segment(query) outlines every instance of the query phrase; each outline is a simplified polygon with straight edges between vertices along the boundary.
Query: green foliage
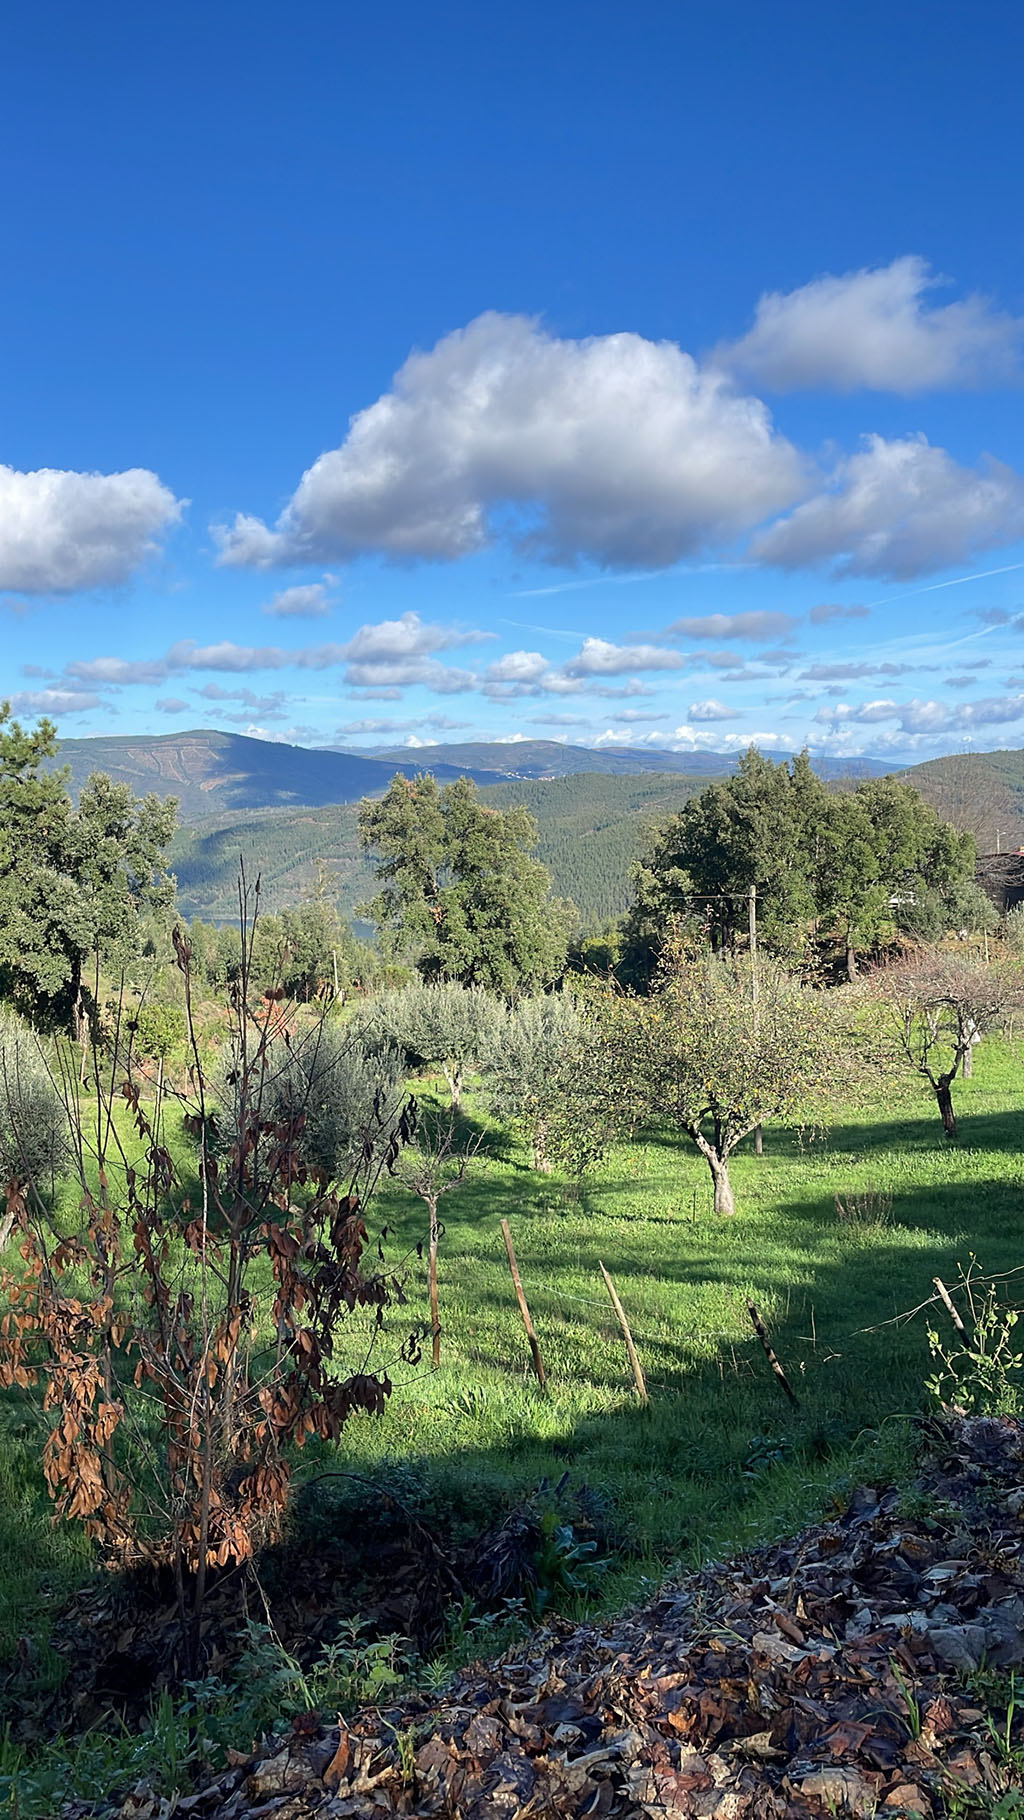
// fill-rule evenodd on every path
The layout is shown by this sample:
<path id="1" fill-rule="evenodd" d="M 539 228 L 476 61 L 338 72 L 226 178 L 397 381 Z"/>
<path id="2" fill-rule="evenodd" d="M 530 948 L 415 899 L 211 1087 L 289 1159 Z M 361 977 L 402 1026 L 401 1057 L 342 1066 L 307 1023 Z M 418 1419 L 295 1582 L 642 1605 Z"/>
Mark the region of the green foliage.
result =
<path id="1" fill-rule="evenodd" d="M 187 1032 L 186 1015 L 178 1004 L 151 1002 L 141 1003 L 131 1020 L 135 1030 L 131 1032 L 134 1050 L 142 1056 L 166 1061 L 175 1051 L 183 1047 Z"/>
<path id="2" fill-rule="evenodd" d="M 546 985 L 561 974 L 575 912 L 551 900 L 549 873 L 532 855 L 537 829 L 526 811 L 518 807 L 502 812 L 483 807 L 474 784 L 464 777 L 441 789 L 429 774 L 411 781 L 398 774 L 381 802 L 365 802 L 359 812 L 360 835 L 364 848 L 379 855 L 376 870 L 381 889 L 365 910 L 390 954 L 408 956 L 427 980 L 450 980 L 508 995 Z"/>
<path id="3" fill-rule="evenodd" d="M 556 1162 L 578 1177 L 604 1154 L 617 1128 L 615 1062 L 606 1044 L 603 1027 L 587 1014 L 586 1003 L 564 992 L 519 1000 L 498 1024 L 482 1060 L 485 1098 L 495 1118 L 521 1129 L 530 1137 L 533 1166 L 546 1173 Z"/>
<path id="4" fill-rule="evenodd" d="M 567 1598 L 587 1595 L 597 1577 L 607 1569 L 609 1562 L 598 1557 L 596 1540 L 579 1538 L 572 1523 L 562 1520 L 557 1508 L 549 1507 L 540 1512 L 538 1525 L 539 1537 L 532 1561 L 533 1577 L 528 1590 L 527 1603 L 533 1615 L 538 1618 L 553 1604 L 565 1602 Z"/>
<path id="5" fill-rule="evenodd" d="M 158 1797 L 178 1798 L 210 1771 L 224 1767 L 229 1750 L 255 1749 L 263 1736 L 284 1730 L 306 1713 L 347 1714 L 377 1702 L 403 1682 L 405 1666 L 399 1637 L 368 1638 L 365 1625 L 353 1620 L 340 1623 L 337 1635 L 305 1669 L 284 1647 L 269 1626 L 249 1623 L 247 1646 L 229 1673 L 191 1681 L 176 1700 L 162 1692 L 139 1731 L 107 1722 L 74 1738 L 33 1749 L 15 1741 L 9 1727 L 0 1736 L 0 1810 L 16 1820 L 51 1820 L 69 1800 L 104 1803 L 143 1784 Z"/>
<path id="6" fill-rule="evenodd" d="M 140 802 L 126 785 L 116 784 L 100 772 L 90 777 L 73 808 L 63 772 L 43 769 L 56 752 L 56 729 L 44 719 L 33 733 L 25 733 L 4 702 L 0 707 L 0 992 L 38 1021 L 66 1025 L 80 1020 L 83 973 L 89 957 L 122 965 L 139 946 L 141 914 L 169 901 L 174 883 L 164 870 L 164 853 L 174 828 L 176 805 L 149 795 Z"/>
<path id="7" fill-rule="evenodd" d="M 716 1211 L 734 1211 L 728 1164 L 734 1147 L 760 1123 L 796 1115 L 810 1123 L 830 1095 L 851 1078 L 846 1062 L 847 1036 L 833 996 L 809 989 L 779 963 L 763 957 L 753 964 L 747 956 L 699 954 L 695 959 L 676 949 L 667 959 L 649 998 L 608 998 L 601 1018 L 604 1040 L 617 1059 L 623 1106 L 639 1126 L 663 1118 L 687 1135 L 708 1163 L 714 1183 Z"/>
<path id="8" fill-rule="evenodd" d="M 1021 1378 L 1024 1354 L 1013 1349 L 1014 1330 L 1019 1320 L 1019 1310 L 1002 1302 L 994 1283 L 982 1279 L 973 1253 L 966 1271 L 958 1264 L 958 1280 L 952 1294 L 960 1293 L 966 1305 L 963 1332 L 954 1326 L 951 1337 L 929 1325 L 927 1337 L 934 1370 L 925 1387 L 943 1406 L 957 1408 L 971 1415 L 990 1416 L 1018 1411 L 1020 1404 Z"/>
<path id="9" fill-rule="evenodd" d="M 407 1066 L 435 1065 L 442 1068 L 454 1106 L 460 1104 L 464 1074 L 491 1050 L 496 1034 L 504 1026 L 502 1002 L 483 987 L 442 980 L 432 984 L 418 981 L 379 996 L 357 1021 L 369 1044 L 387 1043 L 403 1051 Z"/>
<path id="10" fill-rule="evenodd" d="M 813 771 L 806 753 L 776 764 L 751 747 L 730 779 L 710 785 L 653 834 L 646 857 L 634 871 L 636 901 L 627 919 L 623 974 L 634 983 L 645 984 L 654 972 L 666 929 L 704 934 L 716 948 L 735 946 L 746 924 L 751 886 L 756 890 L 759 938 L 781 955 L 803 952 L 814 930 L 840 945 L 852 973 L 855 955 L 892 935 L 920 889 L 936 892 L 936 911 L 948 929 L 967 906 L 965 887 L 973 875 L 974 842 L 940 820 L 911 787 L 891 777 L 866 779 L 851 792 L 830 792 Z M 979 907 L 971 896 L 970 915 L 977 920 Z"/>
<path id="11" fill-rule="evenodd" d="M 328 1181 L 337 1182 L 348 1176 L 362 1148 L 365 1132 L 395 1117 L 403 1096 L 404 1070 L 401 1054 L 393 1042 L 367 1043 L 356 1028 L 342 1025 L 332 1016 L 289 1045 L 283 1060 L 279 1054 L 260 1084 L 259 1119 L 267 1128 L 266 1144 L 272 1148 L 274 1129 L 293 1122 L 298 1126 L 297 1144 L 305 1161 L 323 1171 Z M 220 1059 L 220 1106 L 227 1131 L 237 1129 L 237 1120 L 245 1115 L 238 1101 L 243 1083 L 236 1043 Z"/>
<path id="12" fill-rule="evenodd" d="M 66 1170 L 71 1160 L 71 1132 L 67 1110 L 53 1079 L 47 1053 L 34 1033 L 11 1012 L 0 1007 L 0 1184 L 31 1179 L 52 1193 L 57 1178 Z"/>

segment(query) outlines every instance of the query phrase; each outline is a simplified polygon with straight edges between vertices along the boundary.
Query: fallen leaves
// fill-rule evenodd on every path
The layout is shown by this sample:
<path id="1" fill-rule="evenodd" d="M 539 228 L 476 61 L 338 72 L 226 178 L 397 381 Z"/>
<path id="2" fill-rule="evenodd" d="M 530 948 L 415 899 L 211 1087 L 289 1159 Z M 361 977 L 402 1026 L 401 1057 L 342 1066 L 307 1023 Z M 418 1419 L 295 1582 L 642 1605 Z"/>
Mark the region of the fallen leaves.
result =
<path id="1" fill-rule="evenodd" d="M 933 1455 L 926 1476 L 934 1513 L 905 1518 L 897 1492 L 855 1496 L 843 1518 L 745 1558 L 695 1574 L 642 1610 L 608 1622 L 571 1626 L 557 1619 L 505 1660 L 463 1672 L 439 1701 L 364 1712 L 336 1728 L 275 1738 L 261 1756 L 229 1769 L 200 1792 L 168 1807 L 137 1792 L 117 1810 L 123 1820 L 178 1815 L 196 1820 L 433 1820 L 694 1820 L 823 1820 L 824 1816 L 918 1815 L 935 1820 L 954 1811 L 1013 1811 L 995 1804 L 1016 1787 L 1011 1755 L 996 1748 L 981 1704 L 950 1671 L 949 1637 L 964 1631 L 973 1661 L 975 1631 L 1005 1664 L 1024 1661 L 1024 1531 L 1017 1499 L 1024 1426 L 1007 1420 L 999 1427 L 954 1420 L 932 1430 Z M 989 1807 L 963 1808 L 969 1791 Z"/>

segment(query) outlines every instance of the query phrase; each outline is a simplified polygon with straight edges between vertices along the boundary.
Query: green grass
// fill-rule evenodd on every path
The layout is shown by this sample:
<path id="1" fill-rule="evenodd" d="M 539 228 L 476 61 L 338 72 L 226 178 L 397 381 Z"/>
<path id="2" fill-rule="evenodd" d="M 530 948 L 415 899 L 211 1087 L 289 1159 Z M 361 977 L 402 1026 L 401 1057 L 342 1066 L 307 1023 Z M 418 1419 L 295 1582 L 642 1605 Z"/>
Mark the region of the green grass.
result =
<path id="1" fill-rule="evenodd" d="M 390 1370 L 395 1389 L 383 1419 L 353 1418 L 333 1459 L 310 1458 L 308 1471 L 385 1472 L 425 1488 L 432 1509 L 488 1523 L 546 1479 L 570 1478 L 602 1495 L 620 1553 L 593 1590 L 602 1605 L 622 1603 L 673 1568 L 778 1534 L 822 1513 L 850 1483 L 908 1470 L 907 1417 L 923 1408 L 929 1363 L 923 1320 L 893 1320 L 929 1297 L 936 1273 L 951 1282 L 972 1251 L 990 1273 L 1021 1265 L 1023 1130 L 1018 1058 L 1011 1049 L 988 1040 L 978 1051 L 975 1079 L 957 1086 L 960 1142 L 945 1141 L 932 1101 L 912 1083 L 887 1087 L 884 1101 L 836 1121 L 826 1141 L 804 1146 L 792 1130 L 768 1127 L 763 1159 L 742 1148 L 734 1162 L 735 1220 L 713 1216 L 707 1167 L 671 1132 L 618 1149 L 577 1195 L 568 1183 L 533 1173 L 515 1136 L 493 1129 L 467 1183 L 443 1199 L 440 1259 L 442 1367 L 401 1363 L 399 1346 L 414 1326 L 427 1324 L 425 1265 L 414 1253 L 426 1225 L 423 1205 L 392 1184 L 374 1205 L 371 1228 L 386 1227 L 385 1256 L 405 1274 L 406 1305 L 389 1308 L 369 1364 Z M 0 1402 L 0 1640 L 7 1651 L 26 1635 L 44 1652 L 48 1615 L 89 1565 L 80 1535 L 50 1522 L 24 1402 L 10 1394 Z M 549 1376 L 546 1395 L 534 1381 L 499 1228 L 508 1217 Z M 599 1259 L 610 1270 L 628 1314 L 651 1391 L 648 1410 L 635 1402 L 622 1339 L 600 1278 Z M 773 1380 L 747 1317 L 746 1297 L 757 1302 L 802 1405 L 792 1411 Z M 891 1217 L 879 1227 L 847 1226 L 836 1217 L 834 1196 L 871 1191 L 892 1197 Z M 358 1313 L 344 1325 L 338 1368 L 365 1366 L 370 1324 Z M 471 1095 L 465 1123 L 478 1122 Z"/>
<path id="2" fill-rule="evenodd" d="M 989 1272 L 1021 1263 L 1022 1116 L 1016 1057 L 991 1042 L 979 1057 L 975 1080 L 960 1086 L 961 1139 L 945 1141 L 933 1105 L 913 1084 L 834 1126 L 827 1141 L 803 1148 L 793 1131 L 768 1129 L 763 1159 L 741 1150 L 733 1168 L 739 1214 L 730 1222 L 713 1216 L 707 1167 L 673 1134 L 618 1150 L 576 1197 L 563 1183 L 533 1175 L 516 1143 L 500 1132 L 470 1181 L 442 1203 L 441 1285 L 442 1369 L 395 1363 L 400 1336 L 427 1317 L 423 1264 L 410 1262 L 406 1307 L 390 1311 L 373 1360 L 391 1369 L 396 1389 L 383 1421 L 355 1420 L 342 1439 L 339 1463 L 364 1472 L 372 1464 L 412 1460 L 440 1483 L 485 1485 L 499 1504 L 564 1471 L 606 1494 L 618 1528 L 650 1572 L 752 1541 L 815 1514 L 840 1482 L 887 1465 L 873 1454 L 879 1429 L 922 1408 L 929 1364 L 923 1320 L 893 1325 L 894 1317 L 927 1299 L 936 1273 L 951 1281 L 973 1250 Z M 501 1217 L 509 1218 L 548 1374 L 546 1395 L 534 1381 L 500 1234 Z M 601 1281 L 599 1259 L 612 1274 L 630 1320 L 652 1397 L 646 1412 L 635 1401 L 621 1336 Z M 423 1208 L 392 1188 L 377 1205 L 389 1228 L 387 1255 L 400 1255 L 424 1235 Z M 871 1190 L 892 1196 L 891 1220 L 878 1228 L 848 1227 L 835 1214 L 834 1195 Z M 756 1300 L 802 1405 L 793 1412 L 774 1382 L 750 1325 L 746 1297 Z M 604 1597 L 614 1600 L 637 1572 L 636 1561 L 606 1583 Z M 355 1364 L 364 1338 L 352 1328 L 342 1350 Z"/>

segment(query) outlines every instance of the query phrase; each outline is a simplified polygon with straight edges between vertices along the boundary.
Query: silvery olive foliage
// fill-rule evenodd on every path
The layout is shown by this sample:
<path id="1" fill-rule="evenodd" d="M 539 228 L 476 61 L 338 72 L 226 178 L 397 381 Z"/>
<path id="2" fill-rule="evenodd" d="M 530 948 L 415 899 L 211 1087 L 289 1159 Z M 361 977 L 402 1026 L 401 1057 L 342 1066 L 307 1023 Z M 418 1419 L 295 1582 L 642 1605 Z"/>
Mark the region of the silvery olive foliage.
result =
<path id="1" fill-rule="evenodd" d="M 0 1011 L 0 1175 L 3 1183 L 28 1179 L 49 1185 L 67 1169 L 71 1160 L 70 1130 L 66 1108 L 50 1073 L 44 1048 L 33 1032 L 10 1011 Z"/>
<path id="2" fill-rule="evenodd" d="M 268 1123 L 304 1115 L 301 1147 L 305 1160 L 333 1180 L 346 1175 L 362 1147 L 366 1129 L 388 1122 L 396 1113 L 403 1097 L 404 1060 L 398 1047 L 388 1040 L 376 1041 L 350 1027 L 327 1019 L 305 1036 L 293 1040 L 284 1058 L 259 1082 L 259 1117 Z M 238 1071 L 229 1065 L 224 1076 L 227 1095 L 237 1089 Z"/>

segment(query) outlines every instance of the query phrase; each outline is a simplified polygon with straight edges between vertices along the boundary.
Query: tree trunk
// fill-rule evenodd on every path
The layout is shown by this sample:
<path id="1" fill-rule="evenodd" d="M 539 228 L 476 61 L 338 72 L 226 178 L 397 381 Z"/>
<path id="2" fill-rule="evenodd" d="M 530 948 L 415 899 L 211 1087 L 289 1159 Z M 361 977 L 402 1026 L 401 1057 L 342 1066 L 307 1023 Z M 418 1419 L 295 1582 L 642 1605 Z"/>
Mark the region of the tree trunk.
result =
<path id="1" fill-rule="evenodd" d="M 763 1125 L 759 1122 L 754 1129 L 754 1149 L 757 1156 L 763 1155 Z"/>
<path id="2" fill-rule="evenodd" d="M 445 1063 L 442 1070 L 450 1092 L 450 1103 L 453 1109 L 458 1109 L 461 1105 L 462 1079 L 462 1069 L 461 1064 Z"/>
<path id="3" fill-rule="evenodd" d="M 963 1078 L 968 1079 L 973 1077 L 973 1038 L 972 1041 L 965 1050 L 963 1058 L 962 1069 Z"/>
<path id="4" fill-rule="evenodd" d="M 428 1202 L 430 1222 L 428 1270 L 432 1341 L 432 1364 L 434 1370 L 440 1366 L 440 1336 L 437 1260 L 439 1232 L 436 1200 Z"/>
<path id="5" fill-rule="evenodd" d="M 71 1026 L 70 1033 L 73 1041 L 84 1046 L 88 1038 L 89 1025 L 84 1001 L 81 958 L 77 955 L 73 958 L 70 986 L 71 1009 L 70 1014 Z"/>
<path id="6" fill-rule="evenodd" d="M 731 1217 L 735 1212 L 735 1203 L 729 1175 L 728 1158 L 720 1158 L 712 1151 L 707 1158 L 711 1172 L 714 1186 L 714 1212 Z"/>
<path id="7" fill-rule="evenodd" d="M 851 940 L 847 937 L 845 965 L 848 981 L 853 982 L 857 976 L 856 954 Z"/>
<path id="8" fill-rule="evenodd" d="M 537 1172 L 548 1174 L 552 1172 L 552 1164 L 547 1152 L 547 1126 L 545 1121 L 541 1121 L 535 1126 L 532 1136 L 532 1154 L 533 1167 Z"/>
<path id="9" fill-rule="evenodd" d="M 948 1137 L 954 1137 L 958 1134 L 951 1092 L 952 1075 L 945 1074 L 938 1077 L 935 1087 L 937 1102 L 944 1129 Z"/>

